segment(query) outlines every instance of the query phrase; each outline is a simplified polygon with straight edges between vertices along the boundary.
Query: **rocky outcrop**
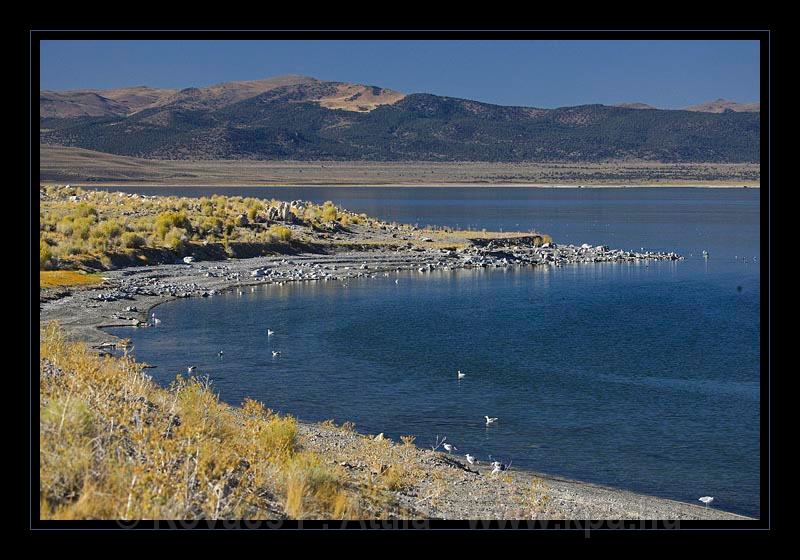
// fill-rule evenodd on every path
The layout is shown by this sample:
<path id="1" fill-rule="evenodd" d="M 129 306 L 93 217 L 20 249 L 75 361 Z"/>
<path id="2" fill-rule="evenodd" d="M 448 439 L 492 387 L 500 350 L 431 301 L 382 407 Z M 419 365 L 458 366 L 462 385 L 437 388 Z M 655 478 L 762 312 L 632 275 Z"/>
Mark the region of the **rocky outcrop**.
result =
<path id="1" fill-rule="evenodd" d="M 300 224 L 302 222 L 292 210 L 293 208 L 292 204 L 286 202 L 282 202 L 277 206 L 272 206 L 267 210 L 266 219 L 271 222 L 282 222 L 292 224 Z"/>

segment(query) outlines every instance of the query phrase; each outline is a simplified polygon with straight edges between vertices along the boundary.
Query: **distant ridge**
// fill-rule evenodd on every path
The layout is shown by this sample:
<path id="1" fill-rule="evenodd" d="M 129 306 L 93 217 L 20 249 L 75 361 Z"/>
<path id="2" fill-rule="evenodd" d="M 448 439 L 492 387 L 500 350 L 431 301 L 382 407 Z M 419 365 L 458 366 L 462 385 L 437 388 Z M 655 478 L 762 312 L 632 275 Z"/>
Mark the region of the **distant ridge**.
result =
<path id="1" fill-rule="evenodd" d="M 656 107 L 644 103 L 634 102 L 632 103 L 622 103 L 614 105 L 616 107 L 626 108 L 633 109 L 656 109 Z"/>
<path id="2" fill-rule="evenodd" d="M 333 82 L 322 82 L 313 78 L 296 75 L 288 75 L 258 80 L 228 82 L 200 88 L 170 89 L 158 89 L 142 86 L 104 90 L 82 90 L 59 92 L 45 91 L 40 94 L 40 118 L 68 118 L 84 116 L 128 116 L 145 110 L 167 107 L 196 110 L 201 109 L 218 109 L 281 88 L 293 88 L 302 94 L 295 101 L 313 101 L 326 108 L 363 112 L 368 112 L 381 105 L 393 103 L 403 98 L 404 94 L 371 86 Z"/>
<path id="3" fill-rule="evenodd" d="M 716 113 L 722 113 L 727 111 L 736 112 L 760 112 L 760 102 L 746 103 L 740 103 L 720 98 L 716 100 L 690 106 L 684 109 L 688 111 Z"/>
<path id="4" fill-rule="evenodd" d="M 727 111 L 738 112 L 760 112 L 760 102 L 748 103 L 741 103 L 719 98 L 719 99 L 686 107 L 681 110 L 697 112 L 722 113 Z M 616 107 L 634 109 L 641 109 L 664 110 L 648 104 L 639 102 L 628 102 L 612 105 Z"/>
<path id="5" fill-rule="evenodd" d="M 306 76 L 290 75 L 180 89 L 161 89 L 139 86 L 107 90 L 45 91 L 40 92 L 40 141 L 44 144 L 69 146 L 120 155 L 152 159 L 211 159 L 383 161 L 470 161 L 503 162 L 528 161 L 598 161 L 636 159 L 669 162 L 755 162 L 759 160 L 759 112 L 743 112 L 746 104 L 720 105 L 721 100 L 685 110 L 659 110 L 642 103 L 625 103 L 618 106 L 588 105 L 551 109 L 497 105 L 424 93 L 406 94 L 377 86 L 320 80 Z"/>

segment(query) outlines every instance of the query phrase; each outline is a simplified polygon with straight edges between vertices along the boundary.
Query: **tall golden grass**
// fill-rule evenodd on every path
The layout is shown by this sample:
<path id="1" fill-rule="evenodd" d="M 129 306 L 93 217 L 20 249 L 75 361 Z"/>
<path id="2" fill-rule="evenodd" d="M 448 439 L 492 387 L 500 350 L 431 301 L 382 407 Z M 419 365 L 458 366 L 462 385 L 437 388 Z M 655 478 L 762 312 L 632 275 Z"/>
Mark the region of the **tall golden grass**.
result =
<path id="1" fill-rule="evenodd" d="M 347 487 L 340 472 L 324 463 L 319 455 L 299 447 L 297 423 L 293 417 L 277 415 L 257 401 L 247 400 L 240 409 L 223 404 L 205 379 L 177 377 L 168 389 L 157 387 L 134 360 L 126 357 L 99 357 L 81 344 L 69 343 L 56 323 L 42 328 L 40 350 L 40 515 L 42 519 L 266 519 L 279 517 L 341 519 L 359 517 L 360 489 Z"/>

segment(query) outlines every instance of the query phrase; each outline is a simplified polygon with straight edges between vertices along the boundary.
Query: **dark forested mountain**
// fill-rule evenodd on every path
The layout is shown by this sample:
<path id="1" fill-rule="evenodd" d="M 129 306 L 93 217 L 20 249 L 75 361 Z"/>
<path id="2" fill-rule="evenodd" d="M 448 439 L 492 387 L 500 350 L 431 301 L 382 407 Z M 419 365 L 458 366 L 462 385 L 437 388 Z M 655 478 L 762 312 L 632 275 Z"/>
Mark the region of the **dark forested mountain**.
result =
<path id="1" fill-rule="evenodd" d="M 278 159 L 508 161 L 591 161 L 626 158 L 687 162 L 754 162 L 759 160 L 759 112 L 710 112 L 593 105 L 547 109 L 502 106 L 427 94 L 407 95 L 378 87 L 323 81 L 297 76 L 286 76 L 263 80 L 229 83 L 203 88 L 164 90 L 142 87 L 103 91 L 41 92 L 40 99 L 41 143 L 81 147 L 121 155 L 166 159 Z"/>

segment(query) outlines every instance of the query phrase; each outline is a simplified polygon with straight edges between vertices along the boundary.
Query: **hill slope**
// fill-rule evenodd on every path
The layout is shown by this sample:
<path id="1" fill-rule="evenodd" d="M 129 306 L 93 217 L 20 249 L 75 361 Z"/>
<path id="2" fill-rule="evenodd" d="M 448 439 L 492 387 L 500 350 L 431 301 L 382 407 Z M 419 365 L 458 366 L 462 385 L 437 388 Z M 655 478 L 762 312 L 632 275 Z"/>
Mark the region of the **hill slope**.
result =
<path id="1" fill-rule="evenodd" d="M 753 162 L 759 160 L 759 113 L 678 111 L 591 105 L 550 109 L 502 106 L 427 94 L 406 95 L 379 87 L 323 81 L 300 76 L 286 76 L 247 82 L 232 82 L 204 88 L 190 88 L 178 91 L 143 88 L 90 92 L 42 92 L 40 99 L 41 143 L 78 147 L 120 155 L 162 159 L 256 159 L 408 161 L 597 161 L 634 158 L 670 162 Z"/>
<path id="2" fill-rule="evenodd" d="M 688 111 L 717 113 L 732 112 L 760 112 L 760 102 L 750 103 L 740 103 L 719 98 L 713 101 L 690 106 L 684 109 Z"/>

